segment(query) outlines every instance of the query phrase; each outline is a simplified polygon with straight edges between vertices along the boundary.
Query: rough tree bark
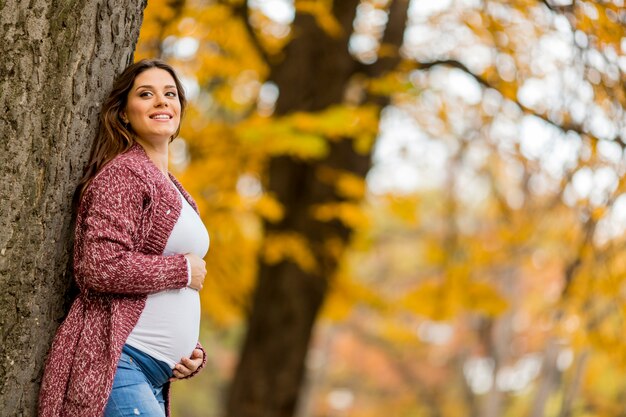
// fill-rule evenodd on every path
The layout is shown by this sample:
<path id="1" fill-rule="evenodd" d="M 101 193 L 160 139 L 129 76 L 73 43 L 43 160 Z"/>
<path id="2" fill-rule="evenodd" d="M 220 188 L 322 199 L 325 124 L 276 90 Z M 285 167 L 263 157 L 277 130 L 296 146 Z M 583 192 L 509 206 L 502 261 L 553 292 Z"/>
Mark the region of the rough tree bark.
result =
<path id="1" fill-rule="evenodd" d="M 294 414 L 299 393 L 305 373 L 305 359 L 315 319 L 327 292 L 329 281 L 337 267 L 336 259 L 325 252 L 325 241 L 338 238 L 346 244 L 351 231 L 338 222 L 318 222 L 311 217 L 311 208 L 315 205 L 342 201 L 333 188 L 319 181 L 315 172 L 321 167 L 340 169 L 364 177 L 371 165 L 370 155 L 357 154 L 350 140 L 329 142 L 331 150 L 327 158 L 315 162 L 295 160 L 289 157 L 278 157 L 271 160 L 269 170 L 269 191 L 276 195 L 287 211 L 284 218 L 279 224 L 266 224 L 267 233 L 282 233 L 295 232 L 306 237 L 320 267 L 315 273 L 304 272 L 294 264 L 286 261 L 272 266 L 260 261 L 258 282 L 248 323 L 248 331 L 240 357 L 240 362 L 229 395 L 226 414 L 231 417 L 288 417 Z M 343 29 L 343 36 L 332 38 L 324 32 L 310 15 L 298 14 L 294 22 L 294 38 L 285 51 L 283 61 L 272 68 L 270 79 L 276 83 L 280 92 L 275 111 L 276 117 L 295 111 L 319 111 L 343 102 L 345 91 L 351 78 L 360 71 L 368 71 L 348 53 L 348 42 L 359 0 L 334 1 L 333 12 Z M 400 46 L 405 25 L 408 1 L 396 0 L 391 10 L 388 28 L 383 42 Z M 400 59 L 390 59 L 369 69 L 378 74 L 394 67 Z"/>
<path id="2" fill-rule="evenodd" d="M 125 0 L 1 0 L 0 5 L 0 24 L 3 40 L 0 46 L 0 92 L 2 141 L 0 145 L 0 325 L 0 414 L 9 416 L 35 416 L 39 383 L 43 364 L 52 337 L 68 306 L 69 273 L 67 268 L 71 239 L 71 196 L 82 171 L 95 131 L 98 110 L 116 75 L 131 61 L 146 1 Z"/>

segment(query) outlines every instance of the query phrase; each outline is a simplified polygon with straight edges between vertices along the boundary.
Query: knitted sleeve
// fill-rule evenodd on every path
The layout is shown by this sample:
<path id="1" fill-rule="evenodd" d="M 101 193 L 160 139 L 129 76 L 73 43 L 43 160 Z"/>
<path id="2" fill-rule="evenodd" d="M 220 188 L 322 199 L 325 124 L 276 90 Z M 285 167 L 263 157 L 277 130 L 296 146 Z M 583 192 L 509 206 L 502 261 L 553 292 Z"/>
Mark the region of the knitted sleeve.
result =
<path id="1" fill-rule="evenodd" d="M 147 294 L 169 289 L 176 289 L 186 287 L 188 279 L 187 261 L 184 255 L 165 256 L 158 254 L 147 254 L 138 252 L 135 248 L 144 210 L 144 198 L 147 194 L 147 185 L 131 170 L 123 166 L 111 166 L 104 170 L 93 180 L 85 194 L 83 203 L 80 209 L 83 220 L 79 223 L 81 228 L 76 230 L 77 240 L 80 244 L 74 264 L 76 279 L 80 287 L 100 292 L 127 294 Z"/>

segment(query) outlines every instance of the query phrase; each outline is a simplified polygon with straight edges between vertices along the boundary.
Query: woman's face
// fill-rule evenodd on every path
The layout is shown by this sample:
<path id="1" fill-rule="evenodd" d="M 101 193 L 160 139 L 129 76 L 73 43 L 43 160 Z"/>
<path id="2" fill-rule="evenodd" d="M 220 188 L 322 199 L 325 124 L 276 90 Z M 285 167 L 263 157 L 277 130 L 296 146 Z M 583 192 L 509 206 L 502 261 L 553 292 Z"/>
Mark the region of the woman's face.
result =
<path id="1" fill-rule="evenodd" d="M 136 135 L 142 140 L 155 144 L 169 141 L 170 137 L 176 132 L 180 123 L 180 115 L 181 107 L 175 82 L 169 72 L 159 68 L 152 68 L 143 72 L 136 77 L 127 99 L 127 106 L 121 114 L 122 119 L 129 123 Z"/>

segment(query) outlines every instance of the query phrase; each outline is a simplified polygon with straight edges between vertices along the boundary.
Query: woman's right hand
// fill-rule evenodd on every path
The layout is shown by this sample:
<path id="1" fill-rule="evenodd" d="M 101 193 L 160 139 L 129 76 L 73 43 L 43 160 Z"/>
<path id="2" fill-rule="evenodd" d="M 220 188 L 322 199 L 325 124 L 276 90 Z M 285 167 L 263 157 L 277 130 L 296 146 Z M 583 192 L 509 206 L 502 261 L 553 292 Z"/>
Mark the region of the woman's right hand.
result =
<path id="1" fill-rule="evenodd" d="M 206 264 L 204 260 L 193 253 L 189 253 L 184 255 L 189 262 L 190 267 L 191 271 L 191 281 L 188 286 L 193 289 L 198 290 L 198 291 L 202 289 L 205 278 L 206 272 Z"/>

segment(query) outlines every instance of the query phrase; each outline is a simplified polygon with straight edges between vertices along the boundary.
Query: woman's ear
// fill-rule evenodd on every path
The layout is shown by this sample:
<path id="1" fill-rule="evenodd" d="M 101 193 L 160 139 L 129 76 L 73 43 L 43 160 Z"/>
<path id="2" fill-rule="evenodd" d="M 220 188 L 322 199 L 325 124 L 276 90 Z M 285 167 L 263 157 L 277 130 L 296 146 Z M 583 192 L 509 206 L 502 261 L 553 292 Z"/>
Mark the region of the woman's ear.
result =
<path id="1" fill-rule="evenodd" d="M 124 124 L 128 124 L 129 122 L 125 112 L 120 112 L 119 115 L 120 118 Z"/>

